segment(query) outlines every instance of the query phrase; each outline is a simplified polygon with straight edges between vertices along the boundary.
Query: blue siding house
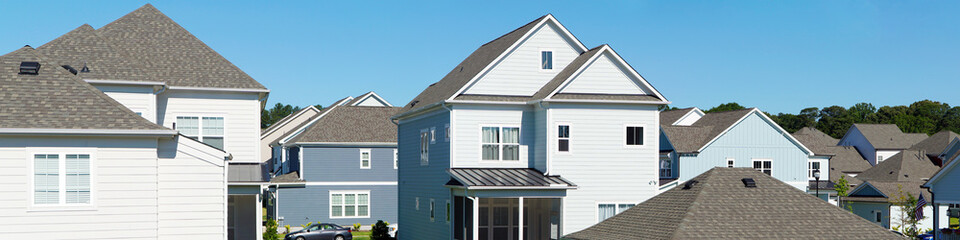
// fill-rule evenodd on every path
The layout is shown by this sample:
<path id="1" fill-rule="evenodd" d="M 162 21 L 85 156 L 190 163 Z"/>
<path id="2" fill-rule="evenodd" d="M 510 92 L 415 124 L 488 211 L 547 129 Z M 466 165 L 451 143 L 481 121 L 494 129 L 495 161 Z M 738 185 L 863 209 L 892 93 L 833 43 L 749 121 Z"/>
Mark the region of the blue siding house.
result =
<path id="1" fill-rule="evenodd" d="M 319 116 L 279 140 L 274 147 L 281 156 L 280 166 L 273 179 L 276 203 L 274 209 L 276 218 L 284 225 L 298 226 L 310 222 L 332 223 L 344 226 L 360 223 L 366 228 L 380 220 L 392 223 L 397 222 L 397 169 L 396 126 L 390 119 L 400 108 L 392 106 L 374 93 L 370 92 L 359 97 L 342 100 L 322 110 Z"/>
<path id="2" fill-rule="evenodd" d="M 810 160 L 812 152 L 758 109 L 754 108 L 705 114 L 697 108 L 663 111 L 660 116 L 661 135 L 660 181 L 662 190 L 666 190 L 707 171 L 715 167 L 741 167 L 754 168 L 801 190 L 806 190 L 810 179 Z M 826 172 L 828 162 L 824 161 L 818 167 Z M 827 180 L 827 173 L 820 180 Z"/>

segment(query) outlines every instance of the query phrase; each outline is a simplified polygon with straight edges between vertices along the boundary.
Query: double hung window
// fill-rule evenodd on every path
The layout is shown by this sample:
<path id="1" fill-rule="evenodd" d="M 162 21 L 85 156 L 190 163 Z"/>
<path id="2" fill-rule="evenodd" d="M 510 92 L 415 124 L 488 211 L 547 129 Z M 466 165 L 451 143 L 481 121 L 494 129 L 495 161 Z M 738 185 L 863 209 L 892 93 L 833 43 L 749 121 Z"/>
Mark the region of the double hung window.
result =
<path id="1" fill-rule="evenodd" d="M 636 205 L 637 204 L 623 203 L 603 203 L 598 205 L 598 222 L 602 221 L 622 212 Z"/>
<path id="2" fill-rule="evenodd" d="M 423 130 L 420 134 L 420 162 L 421 166 L 429 165 L 429 152 L 430 132 Z"/>
<path id="3" fill-rule="evenodd" d="M 753 160 L 753 167 L 757 170 L 762 172 L 768 175 L 772 175 L 772 160 L 766 159 L 756 159 L 758 160 Z"/>
<path id="4" fill-rule="evenodd" d="M 177 116 L 176 128 L 183 134 L 191 138 L 222 150 L 224 149 L 224 117 L 198 116 Z"/>
<path id="5" fill-rule="evenodd" d="M 557 148 L 559 152 L 569 152 L 570 148 L 570 125 L 559 125 L 558 128 L 558 148 Z"/>
<path id="6" fill-rule="evenodd" d="M 481 144 L 482 160 L 488 160 L 519 161 L 519 143 L 520 127 L 482 127 L 482 142 Z"/>
<path id="7" fill-rule="evenodd" d="M 371 150 L 369 149 L 361 149 L 360 152 L 360 163 L 361 169 L 367 169 L 371 168 Z"/>
<path id="8" fill-rule="evenodd" d="M 370 203 L 369 192 L 331 192 L 330 197 L 330 214 L 331 218 L 358 218 L 369 217 L 370 209 L 369 211 Z"/>
<path id="9" fill-rule="evenodd" d="M 64 204 L 68 205 L 79 204 L 89 204 L 91 200 L 91 156 L 88 154 L 71 154 L 34 154 L 32 159 L 33 169 L 33 194 L 34 204 L 39 205 L 51 205 Z"/>

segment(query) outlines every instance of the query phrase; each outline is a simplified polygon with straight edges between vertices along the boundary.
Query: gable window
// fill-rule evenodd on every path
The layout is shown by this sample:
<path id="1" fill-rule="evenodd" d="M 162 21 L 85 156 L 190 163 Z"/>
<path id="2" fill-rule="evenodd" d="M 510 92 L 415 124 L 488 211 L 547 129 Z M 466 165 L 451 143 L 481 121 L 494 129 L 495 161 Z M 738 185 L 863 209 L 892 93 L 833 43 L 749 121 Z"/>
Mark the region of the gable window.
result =
<path id="1" fill-rule="evenodd" d="M 772 175 L 772 160 L 768 159 L 756 159 L 754 160 L 753 161 L 753 167 L 757 170 L 762 172 L 768 175 Z"/>
<path id="2" fill-rule="evenodd" d="M 735 165 L 735 160 L 732 158 L 728 158 L 726 159 L 727 165 L 728 168 L 733 168 Z"/>
<path id="3" fill-rule="evenodd" d="M 362 169 L 370 169 L 371 167 L 371 150 L 369 149 L 361 149 L 360 152 L 360 164 Z"/>
<path id="4" fill-rule="evenodd" d="M 224 148 L 224 117 L 194 116 L 177 116 L 176 127 L 182 134 L 216 148 L 223 150 Z"/>
<path id="5" fill-rule="evenodd" d="M 552 66 L 553 61 L 552 56 L 552 51 L 541 51 L 541 69 L 550 70 L 548 69 L 553 69 L 553 64 Z"/>
<path id="6" fill-rule="evenodd" d="M 33 154 L 33 188 L 34 204 L 41 205 L 54 205 L 59 204 L 64 205 L 89 204 L 91 200 L 91 156 L 88 154 Z"/>
<path id="7" fill-rule="evenodd" d="M 330 191 L 330 214 L 331 218 L 360 218 L 369 217 L 370 197 L 369 191 Z"/>
<path id="8" fill-rule="evenodd" d="M 569 152 L 570 138 L 570 126 L 568 125 L 559 125 L 558 128 L 558 151 L 561 152 Z"/>
<path id="9" fill-rule="evenodd" d="M 598 222 L 605 220 L 630 208 L 636 205 L 631 203 L 602 203 L 598 205 Z"/>
<path id="10" fill-rule="evenodd" d="M 813 174 L 814 170 L 820 170 L 821 174 L 823 174 L 824 173 L 822 169 L 821 168 L 821 162 L 817 161 L 811 161 L 809 162 L 808 163 L 808 180 L 816 180 L 816 179 Z"/>
<path id="11" fill-rule="evenodd" d="M 517 127 L 482 127 L 482 140 L 481 144 L 482 160 L 494 160 L 515 161 L 519 160 L 519 139 L 520 129 Z"/>
<path id="12" fill-rule="evenodd" d="M 425 130 L 422 130 L 420 134 L 420 162 L 421 166 L 425 166 L 429 164 L 429 132 Z"/>
<path id="13" fill-rule="evenodd" d="M 641 146 L 644 144 L 643 141 L 643 127 L 641 126 L 627 126 L 626 129 L 626 145 L 631 146 Z"/>
<path id="14" fill-rule="evenodd" d="M 663 178 L 668 178 L 672 177 L 672 163 L 671 159 L 667 158 L 665 159 L 660 159 L 660 177 Z"/>

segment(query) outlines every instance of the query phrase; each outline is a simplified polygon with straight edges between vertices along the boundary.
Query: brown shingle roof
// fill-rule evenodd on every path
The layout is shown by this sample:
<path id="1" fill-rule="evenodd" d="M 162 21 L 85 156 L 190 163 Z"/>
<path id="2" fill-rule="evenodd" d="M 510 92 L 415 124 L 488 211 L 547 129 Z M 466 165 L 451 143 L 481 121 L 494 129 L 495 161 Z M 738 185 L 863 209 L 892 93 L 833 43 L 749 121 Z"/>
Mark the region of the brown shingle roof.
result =
<path id="1" fill-rule="evenodd" d="M 915 150 L 904 150 L 902 152 L 890 157 L 858 175 L 857 178 L 866 181 L 884 181 L 888 182 L 901 181 L 923 181 L 923 179 L 932 177 L 941 167 L 935 165 L 927 155 Z"/>
<path id="2" fill-rule="evenodd" d="M 853 127 L 857 128 L 872 145 L 877 149 L 906 149 L 927 138 L 927 134 L 913 134 L 903 133 L 895 124 L 853 124 Z"/>
<path id="3" fill-rule="evenodd" d="M 674 110 L 662 111 L 660 114 L 660 125 L 670 125 L 677 121 L 689 112 L 695 110 L 691 106 L 690 108 L 678 109 Z"/>
<path id="4" fill-rule="evenodd" d="M 385 143 L 395 143 L 397 140 L 397 126 L 391 121 L 391 117 L 399 112 L 400 107 L 377 107 L 355 106 L 339 106 L 330 109 L 328 113 L 291 140 L 292 143 L 306 143 L 327 142 L 350 143 L 368 142 Z"/>
<path id="5" fill-rule="evenodd" d="M 133 112 L 92 86 L 60 67 L 58 63 L 40 55 L 31 47 L 27 46 L 0 57 L 0 128 L 59 129 L 98 129 L 121 130 L 169 130 L 137 115 Z M 25 61 L 39 62 L 41 66 L 38 75 L 19 74 L 19 65 Z"/>
<path id="6" fill-rule="evenodd" d="M 155 79 L 144 71 L 144 67 L 124 57 L 122 53 L 113 47 L 111 43 L 100 37 L 90 25 L 85 24 L 37 48 L 38 52 L 44 56 L 54 59 L 59 63 L 68 65 L 80 71 L 86 64 L 90 72 L 79 72 L 78 76 L 84 79 L 137 81 L 163 81 Z"/>
<path id="7" fill-rule="evenodd" d="M 938 155 L 942 153 L 945 149 L 953 140 L 958 139 L 958 134 L 948 130 L 944 130 L 933 135 L 921 141 L 909 148 L 911 150 L 916 150 L 925 152 L 927 154 L 933 154 Z"/>
<path id="8" fill-rule="evenodd" d="M 806 146 L 817 155 L 832 155 L 834 154 L 827 148 L 837 146 L 839 140 L 832 137 L 814 128 L 810 127 L 804 127 L 791 135 Z"/>
<path id="9" fill-rule="evenodd" d="M 564 236 L 569 239 L 760 239 L 900 239 L 887 230 L 860 217 L 750 168 L 714 168 L 690 180 L 698 182 L 688 189 L 678 186 L 584 230 Z M 757 183 L 755 188 L 745 188 L 742 178 L 751 178 Z"/>
<path id="10" fill-rule="evenodd" d="M 710 113 L 706 114 L 696 122 L 690 126 L 667 126 L 661 124 L 663 131 L 676 151 L 682 153 L 689 153 L 698 151 L 703 147 L 711 140 L 715 138 L 739 120 L 754 110 L 754 108 L 747 109 Z"/>

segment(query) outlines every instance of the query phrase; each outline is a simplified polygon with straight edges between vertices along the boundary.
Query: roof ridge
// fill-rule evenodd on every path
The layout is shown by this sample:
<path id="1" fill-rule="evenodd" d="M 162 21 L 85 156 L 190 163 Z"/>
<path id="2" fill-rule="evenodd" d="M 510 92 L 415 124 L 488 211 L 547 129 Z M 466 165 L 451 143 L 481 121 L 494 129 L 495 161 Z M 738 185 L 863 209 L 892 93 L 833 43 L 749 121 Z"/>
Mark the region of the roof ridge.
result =
<path id="1" fill-rule="evenodd" d="M 548 16 L 553 16 L 550 14 L 546 14 L 548 15 L 544 15 L 517 28 L 492 40 L 485 43 L 481 45 L 481 47 L 497 41 L 513 33 L 518 31 L 531 24 L 537 23 Z"/>
<path id="2" fill-rule="evenodd" d="M 711 181 L 709 181 L 714 174 L 716 173 L 716 169 L 721 167 L 714 167 L 700 175 L 689 180 L 686 182 L 694 181 L 698 181 L 695 185 L 691 187 L 691 191 L 695 189 L 694 197 L 689 203 L 683 211 L 686 216 L 682 217 L 679 223 L 671 234 L 669 239 L 676 239 L 677 235 L 682 232 L 682 229 L 686 229 L 688 224 L 687 217 L 693 209 L 700 205 L 694 204 L 703 197 L 703 191 L 707 185 L 709 185 Z M 678 185 L 675 187 L 682 187 Z"/>

